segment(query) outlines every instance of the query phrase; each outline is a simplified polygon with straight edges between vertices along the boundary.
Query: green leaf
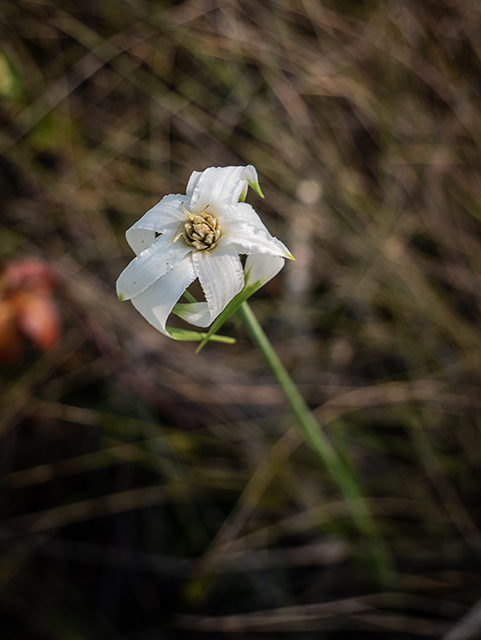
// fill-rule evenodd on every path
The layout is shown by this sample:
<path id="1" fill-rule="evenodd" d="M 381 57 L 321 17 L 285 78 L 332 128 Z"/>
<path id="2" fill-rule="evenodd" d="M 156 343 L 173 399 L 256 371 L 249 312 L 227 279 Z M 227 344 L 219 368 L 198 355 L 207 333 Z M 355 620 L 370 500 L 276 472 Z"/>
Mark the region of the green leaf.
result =
<path id="1" fill-rule="evenodd" d="M 186 290 L 183 295 L 184 295 L 185 299 L 186 297 L 188 301 L 192 303 L 198 302 L 197 301 L 193 295 L 189 292 Z"/>
<path id="2" fill-rule="evenodd" d="M 215 335 L 208 336 L 206 333 L 193 331 L 170 327 L 165 327 L 170 336 L 177 340 L 186 341 L 210 341 L 228 344 L 235 344 L 236 340 L 232 337 Z"/>

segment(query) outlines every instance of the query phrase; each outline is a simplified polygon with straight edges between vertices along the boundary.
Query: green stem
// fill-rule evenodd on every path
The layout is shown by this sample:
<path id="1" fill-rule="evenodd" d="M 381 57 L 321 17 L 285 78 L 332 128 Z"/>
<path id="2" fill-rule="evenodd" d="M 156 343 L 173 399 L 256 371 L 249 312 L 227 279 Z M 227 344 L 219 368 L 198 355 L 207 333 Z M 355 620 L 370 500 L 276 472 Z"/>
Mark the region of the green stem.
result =
<path id="1" fill-rule="evenodd" d="M 385 583 L 391 563 L 389 554 L 370 512 L 366 501 L 350 469 L 339 456 L 326 436 L 293 382 L 247 302 L 244 302 L 239 308 L 239 314 L 254 342 L 259 348 L 275 376 L 285 395 L 290 405 L 303 437 L 316 453 L 347 501 L 352 518 L 361 534 L 369 541 L 372 561 L 376 572 L 381 580 Z"/>

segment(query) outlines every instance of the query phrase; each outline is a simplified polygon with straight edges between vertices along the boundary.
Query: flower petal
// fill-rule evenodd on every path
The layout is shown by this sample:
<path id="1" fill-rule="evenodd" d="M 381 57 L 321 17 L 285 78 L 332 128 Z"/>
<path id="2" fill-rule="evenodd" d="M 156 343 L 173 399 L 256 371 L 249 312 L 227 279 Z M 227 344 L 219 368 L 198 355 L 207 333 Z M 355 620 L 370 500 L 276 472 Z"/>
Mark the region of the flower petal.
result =
<path id="1" fill-rule="evenodd" d="M 246 203 L 239 202 L 227 212 L 223 219 L 223 225 L 231 223 L 235 224 L 244 222 L 252 225 L 261 227 L 267 230 L 260 217 L 252 206 Z"/>
<path id="2" fill-rule="evenodd" d="M 190 284 L 195 280 L 196 276 L 194 269 L 191 255 L 187 255 L 180 263 L 165 275 L 161 277 L 153 284 L 140 294 L 134 297 L 131 301 L 134 306 L 146 319 L 151 324 L 165 335 L 169 335 L 165 329 L 166 321 L 177 301 Z"/>
<path id="3" fill-rule="evenodd" d="M 261 287 L 275 276 L 281 270 L 285 263 L 285 259 L 276 256 L 261 254 L 248 255 L 244 269 L 245 277 L 245 289 L 250 291 L 249 295 Z M 174 306 L 173 312 L 187 322 L 199 327 L 206 327 L 210 325 L 212 321 L 210 312 L 207 303 L 203 302 L 195 303 L 180 303 Z"/>
<path id="4" fill-rule="evenodd" d="M 243 223 L 230 226 L 227 230 L 223 228 L 224 232 L 220 239 L 218 244 L 219 248 L 230 247 L 234 248 L 239 254 L 253 254 L 257 253 L 293 259 L 292 255 L 284 244 L 276 238 L 270 235 L 266 228 L 258 227 L 248 224 Z"/>
<path id="5" fill-rule="evenodd" d="M 191 203 L 192 197 L 198 183 L 199 179 L 203 172 L 197 171 L 193 171 L 189 179 L 186 189 L 186 199 L 188 199 L 190 205 Z"/>
<path id="6" fill-rule="evenodd" d="M 204 251 L 193 252 L 193 259 L 195 271 L 198 277 L 205 296 L 210 313 L 210 323 L 216 318 L 235 295 L 241 291 L 244 285 L 244 275 L 241 262 L 234 247 L 222 247 L 218 246 L 211 254 Z"/>
<path id="7" fill-rule="evenodd" d="M 235 208 L 231 209 L 222 222 L 222 228 L 223 234 L 219 242 L 220 246 L 234 245 L 240 254 L 263 253 L 293 259 L 293 257 L 285 245 L 276 238 L 272 236 L 256 212 L 250 205 L 243 203 L 238 203 Z"/>
<path id="8" fill-rule="evenodd" d="M 241 196 L 247 190 L 248 184 L 257 184 L 257 172 L 252 165 L 246 166 L 211 167 L 201 172 L 193 172 L 189 180 L 187 191 L 186 208 L 192 213 L 199 213 L 209 205 L 209 212 L 221 219 L 228 209 L 236 204 Z"/>
<path id="9" fill-rule="evenodd" d="M 136 255 L 138 255 L 147 248 L 153 243 L 156 237 L 156 233 L 154 231 L 139 229 L 131 230 L 130 228 L 126 233 L 126 237 L 129 244 L 132 249 Z"/>
<path id="10" fill-rule="evenodd" d="M 178 316 L 187 322 L 196 326 L 203 327 L 208 327 L 211 323 L 211 313 L 206 302 L 199 302 L 195 303 L 180 303 L 175 306 L 173 312 Z"/>
<path id="11" fill-rule="evenodd" d="M 284 259 L 277 256 L 262 254 L 253 254 L 247 256 L 245 267 L 246 287 L 249 286 L 256 285 L 258 289 L 274 277 L 281 270 L 285 263 Z"/>
<path id="12" fill-rule="evenodd" d="M 126 267 L 117 280 L 117 292 L 120 300 L 127 300 L 138 295 L 157 280 L 171 270 L 183 260 L 184 256 L 193 249 L 180 237 L 177 242 L 173 242 L 175 231 L 171 231 L 158 237 L 149 247 L 145 249 Z"/>
<path id="13" fill-rule="evenodd" d="M 155 239 L 155 232 L 160 233 L 164 233 L 170 230 L 175 230 L 180 222 L 184 221 L 186 217 L 181 205 L 186 197 L 178 194 L 172 194 L 166 196 L 146 213 L 131 227 L 126 231 L 126 239 L 131 247 L 137 255 L 149 246 Z"/>

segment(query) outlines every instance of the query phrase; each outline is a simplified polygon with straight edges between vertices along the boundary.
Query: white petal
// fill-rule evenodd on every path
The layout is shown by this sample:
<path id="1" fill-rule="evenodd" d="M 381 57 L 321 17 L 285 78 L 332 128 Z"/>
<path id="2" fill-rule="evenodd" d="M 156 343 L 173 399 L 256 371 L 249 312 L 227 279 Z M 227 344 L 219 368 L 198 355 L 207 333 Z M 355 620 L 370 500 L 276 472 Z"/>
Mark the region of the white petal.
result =
<path id="1" fill-rule="evenodd" d="M 234 296 L 241 291 L 244 285 L 244 276 L 243 269 L 235 248 L 229 247 L 222 248 L 218 246 L 210 253 L 199 251 L 193 253 L 194 267 L 204 293 L 210 313 L 210 323 L 214 320 L 222 311 Z"/>
<path id="2" fill-rule="evenodd" d="M 192 213 L 199 213 L 208 206 L 211 213 L 221 219 L 226 212 L 239 201 L 240 196 L 247 188 L 248 184 L 257 182 L 257 172 L 253 166 L 209 167 L 201 173 L 194 171 L 189 180 L 187 191 L 187 198 L 185 202 L 186 208 Z"/>
<path id="3" fill-rule="evenodd" d="M 160 278 L 142 293 L 132 298 L 131 302 L 135 307 L 153 326 L 164 334 L 168 335 L 165 328 L 166 321 L 176 303 L 180 297 L 187 288 L 196 278 L 191 255 L 187 255 L 183 261 L 165 275 Z"/>
<path id="4" fill-rule="evenodd" d="M 154 231 L 139 229 L 132 230 L 132 228 L 126 232 L 126 237 L 129 244 L 132 249 L 136 255 L 138 255 L 147 248 L 153 243 L 156 237 L 156 233 Z"/>
<path id="5" fill-rule="evenodd" d="M 193 171 L 189 179 L 186 189 L 186 197 L 189 201 L 189 204 L 192 199 L 193 193 L 196 187 L 200 177 L 203 173 L 198 171 Z"/>
<path id="6" fill-rule="evenodd" d="M 248 254 L 255 253 L 267 253 L 293 259 L 287 247 L 276 238 L 271 235 L 259 216 L 250 204 L 243 203 L 239 203 L 227 213 L 222 222 L 223 235 L 219 243 L 221 247 L 232 244 L 238 248 L 238 253 Z"/>
<path id="7" fill-rule="evenodd" d="M 117 292 L 120 299 L 127 300 L 139 294 L 161 277 L 180 263 L 186 254 L 193 249 L 180 237 L 177 242 L 173 242 L 175 232 L 169 232 L 157 238 L 148 248 L 143 251 L 126 267 L 117 280 Z"/>
<path id="8" fill-rule="evenodd" d="M 180 222 L 184 221 L 186 217 L 181 205 L 186 197 L 178 194 L 172 194 L 166 196 L 146 213 L 131 227 L 126 231 L 126 238 L 129 244 L 137 255 L 146 248 L 155 240 L 155 232 L 160 233 L 176 229 Z"/>
<path id="9" fill-rule="evenodd" d="M 248 286 L 256 284 L 259 288 L 274 277 L 281 270 L 285 263 L 284 259 L 277 256 L 262 254 L 254 254 L 247 257 L 245 266 L 246 286 Z"/>
<path id="10" fill-rule="evenodd" d="M 256 253 L 267 254 L 292 259 L 292 255 L 284 244 L 270 234 L 264 225 L 255 226 L 251 224 L 243 223 L 234 223 L 230 220 L 229 224 L 222 225 L 223 234 L 220 239 L 218 245 L 220 247 L 232 246 L 241 254 L 252 254 Z"/>
<path id="11" fill-rule="evenodd" d="M 206 302 L 198 302 L 196 303 L 180 303 L 175 306 L 175 314 L 187 322 L 196 326 L 203 327 L 208 327 L 211 323 L 211 314 Z"/>
<path id="12" fill-rule="evenodd" d="M 262 227 L 267 231 L 267 229 L 259 216 L 252 206 L 246 203 L 239 202 L 227 212 L 223 219 L 223 224 L 235 223 L 234 224 L 243 222 Z"/>

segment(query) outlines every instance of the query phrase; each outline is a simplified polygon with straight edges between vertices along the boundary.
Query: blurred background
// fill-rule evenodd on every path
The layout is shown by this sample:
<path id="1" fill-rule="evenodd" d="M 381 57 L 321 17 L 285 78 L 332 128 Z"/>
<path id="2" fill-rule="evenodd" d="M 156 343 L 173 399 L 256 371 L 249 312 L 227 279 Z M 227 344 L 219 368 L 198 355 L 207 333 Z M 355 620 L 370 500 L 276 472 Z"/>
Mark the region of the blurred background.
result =
<path id="1" fill-rule="evenodd" d="M 189 0 L 3 1 L 0 6 L 0 263 L 0 482 L 0 626 L 4 640 L 249 638 L 403 640 L 431 637 L 458 640 L 481 637 L 481 397 L 481 5 L 475 0 Z M 366 560 L 366 544 L 353 525 L 344 498 L 298 434 L 283 396 L 241 324 L 231 319 L 222 331 L 236 338 L 235 346 L 210 344 L 197 356 L 194 344 L 165 339 L 115 293 L 115 279 L 133 257 L 124 237 L 125 230 L 166 193 L 183 193 L 191 171 L 236 164 L 255 164 L 266 200 L 250 191 L 248 197 L 273 234 L 286 243 L 297 259 L 254 296 L 251 306 L 313 411 L 357 477 L 394 560 L 388 589 L 381 587 Z"/>

